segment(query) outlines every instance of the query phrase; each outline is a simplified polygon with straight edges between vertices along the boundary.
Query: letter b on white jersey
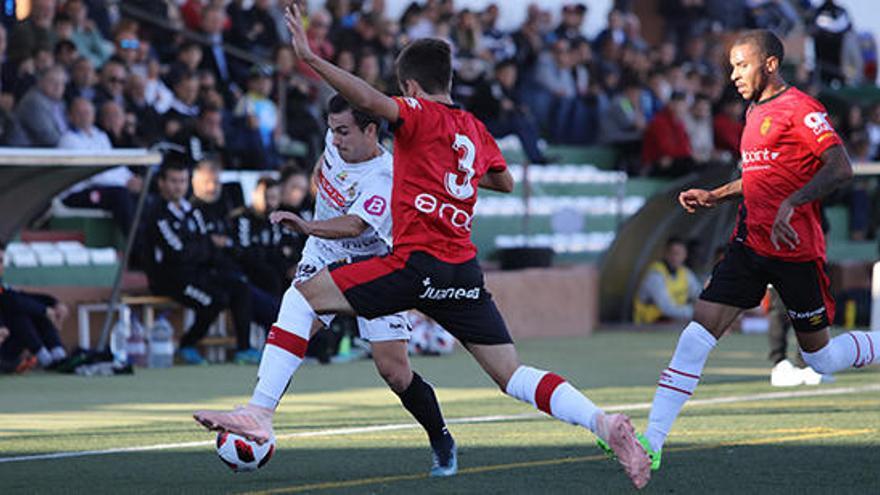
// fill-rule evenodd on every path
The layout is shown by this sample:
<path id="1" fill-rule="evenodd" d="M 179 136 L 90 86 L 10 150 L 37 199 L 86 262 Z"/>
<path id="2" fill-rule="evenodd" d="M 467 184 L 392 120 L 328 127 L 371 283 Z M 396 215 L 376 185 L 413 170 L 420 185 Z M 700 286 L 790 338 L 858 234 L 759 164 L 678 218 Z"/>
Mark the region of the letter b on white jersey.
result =
<path id="1" fill-rule="evenodd" d="M 475 147 L 472 141 L 466 136 L 462 134 L 456 134 L 454 142 L 452 146 L 459 156 L 458 163 L 458 172 L 464 174 L 459 183 L 460 176 L 453 172 L 447 173 L 445 177 L 445 184 L 447 192 L 454 197 L 461 200 L 465 200 L 474 195 L 476 191 L 471 181 L 475 173 L 474 167 L 475 153 Z"/>

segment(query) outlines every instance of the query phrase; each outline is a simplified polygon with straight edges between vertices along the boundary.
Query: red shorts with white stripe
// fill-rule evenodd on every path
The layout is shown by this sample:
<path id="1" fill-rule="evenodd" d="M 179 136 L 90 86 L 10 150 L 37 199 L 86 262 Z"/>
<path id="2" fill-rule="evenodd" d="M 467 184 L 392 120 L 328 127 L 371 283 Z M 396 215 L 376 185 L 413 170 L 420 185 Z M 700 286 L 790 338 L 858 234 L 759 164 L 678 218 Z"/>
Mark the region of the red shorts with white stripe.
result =
<path id="1" fill-rule="evenodd" d="M 417 251 L 408 253 L 394 253 L 380 257 L 371 257 L 351 262 L 338 262 L 329 266 L 330 274 L 336 284 L 358 315 L 370 319 L 415 308 L 435 320 L 461 342 L 488 345 L 511 343 L 511 338 L 504 322 L 484 284 L 483 274 L 475 259 L 456 264 L 444 262 L 424 252 Z"/>

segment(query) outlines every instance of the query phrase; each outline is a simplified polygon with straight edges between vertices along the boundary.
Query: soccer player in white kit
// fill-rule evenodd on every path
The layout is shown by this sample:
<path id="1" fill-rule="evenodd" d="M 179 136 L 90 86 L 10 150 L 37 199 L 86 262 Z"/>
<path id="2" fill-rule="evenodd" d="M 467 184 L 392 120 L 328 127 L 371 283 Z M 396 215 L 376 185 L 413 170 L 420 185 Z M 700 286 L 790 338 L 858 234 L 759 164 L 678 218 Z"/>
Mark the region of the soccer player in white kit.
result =
<path id="1" fill-rule="evenodd" d="M 309 236 L 294 278 L 294 285 L 304 282 L 329 265 L 363 257 L 382 256 L 390 252 L 392 244 L 392 221 L 390 212 L 393 156 L 378 143 L 379 119 L 351 108 L 345 99 L 336 94 L 329 102 L 328 129 L 323 156 L 313 172 L 318 191 L 313 221 L 305 221 L 294 213 L 278 211 L 271 214 L 270 220 Z M 446 427 L 432 387 L 410 368 L 407 351 L 411 328 L 406 313 L 397 313 L 369 320 L 359 316 L 357 320 L 360 336 L 370 342 L 373 359 L 379 373 L 401 400 L 404 406 L 426 430 L 434 453 L 431 476 L 451 476 L 457 471 L 455 444 Z M 317 317 L 327 326 L 336 315 L 327 314 Z"/>

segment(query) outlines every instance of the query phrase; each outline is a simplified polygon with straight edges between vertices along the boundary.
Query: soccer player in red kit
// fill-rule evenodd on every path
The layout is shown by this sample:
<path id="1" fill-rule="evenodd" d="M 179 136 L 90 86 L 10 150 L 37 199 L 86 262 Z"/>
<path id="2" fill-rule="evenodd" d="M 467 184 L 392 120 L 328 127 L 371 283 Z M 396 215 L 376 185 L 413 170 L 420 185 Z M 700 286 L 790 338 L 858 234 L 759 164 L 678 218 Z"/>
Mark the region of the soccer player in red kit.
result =
<path id="1" fill-rule="evenodd" d="M 860 367 L 880 362 L 880 332 L 850 332 L 831 339 L 828 326 L 833 322 L 834 307 L 825 270 L 825 242 L 820 223 L 819 199 L 852 179 L 853 169 L 839 137 L 830 125 L 824 107 L 813 98 L 786 84 L 779 73 L 784 54 L 782 42 L 770 31 L 760 30 L 742 34 L 730 49 L 731 79 L 742 97 L 750 101 L 741 143 L 742 169 L 741 178 L 713 190 L 690 189 L 679 194 L 680 205 L 691 214 L 701 208 L 711 208 L 724 201 L 742 198 L 738 219 L 724 258 L 714 269 L 710 282 L 694 307 L 694 318 L 683 331 L 669 365 L 660 375 L 646 431 L 640 439 L 651 457 L 653 469 L 659 468 L 662 446 L 677 415 L 696 387 L 707 358 L 724 331 L 744 310 L 758 306 L 770 283 L 781 296 L 793 324 L 805 363 L 823 375 L 851 367 Z"/>
<path id="2" fill-rule="evenodd" d="M 272 414 L 303 357 L 312 323 L 319 313 L 356 314 L 368 319 L 416 308 L 434 319 L 455 336 L 506 394 L 532 405 L 557 419 L 589 429 L 601 440 L 609 444 L 635 486 L 641 488 L 650 478 L 650 462 L 626 415 L 605 413 L 559 375 L 521 364 L 502 317 L 486 289 L 470 235 L 478 187 L 505 192 L 513 191 L 513 180 L 496 143 L 483 124 L 467 112 L 454 106 L 449 95 L 452 71 L 450 46 L 444 40 L 424 39 L 410 43 L 401 53 L 395 66 L 404 97 L 391 98 L 311 52 L 297 6 L 290 7 L 287 20 L 296 54 L 357 108 L 390 121 L 395 135 L 391 204 L 393 249 L 389 255 L 333 265 L 286 292 L 277 320 L 268 337 L 251 403 L 232 412 L 196 411 L 195 418 L 209 429 L 233 432 L 261 442 L 272 436 Z M 454 473 L 455 446 L 448 460 Z"/>

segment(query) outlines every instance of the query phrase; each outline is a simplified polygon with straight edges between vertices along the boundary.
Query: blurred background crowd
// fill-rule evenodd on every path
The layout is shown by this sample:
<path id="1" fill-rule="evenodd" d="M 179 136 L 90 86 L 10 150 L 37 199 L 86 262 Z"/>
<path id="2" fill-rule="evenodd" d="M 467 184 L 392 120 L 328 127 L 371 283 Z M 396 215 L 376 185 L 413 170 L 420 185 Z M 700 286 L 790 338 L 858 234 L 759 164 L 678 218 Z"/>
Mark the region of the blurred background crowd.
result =
<path id="1" fill-rule="evenodd" d="M 386 92 L 398 92 L 392 62 L 403 45 L 422 36 L 448 39 L 455 52 L 454 99 L 483 119 L 496 136 L 515 135 L 532 163 L 548 163 L 543 143 L 608 144 L 620 151 L 620 165 L 632 174 L 674 176 L 735 155 L 744 106 L 727 81 L 725 43 L 732 32 L 746 28 L 769 28 L 797 42 L 810 39 L 811 54 L 799 47 L 790 54 L 789 82 L 816 94 L 824 86 L 857 85 L 877 79 L 876 46 L 871 35 L 859 32 L 846 10 L 829 0 L 816 5 L 807 0 L 672 0 L 657 2 L 656 15 L 664 20 L 664 32 L 645 34 L 634 1 L 616 0 L 608 12 L 594 12 L 584 3 L 565 4 L 560 11 L 544 10 L 539 3 L 509 5 L 527 10 L 523 24 L 514 30 L 498 29 L 499 4 L 490 4 L 479 10 L 457 7 L 453 0 L 428 0 L 409 4 L 397 19 L 386 15 L 384 1 L 330 0 L 309 10 L 308 33 L 314 51 Z M 0 37 L 2 72 L 0 95 L 0 139 L 9 146 L 78 147 L 97 141 L 115 148 L 172 143 L 194 163 L 203 155 L 216 155 L 225 169 L 275 169 L 290 165 L 308 169 L 322 146 L 324 106 L 330 91 L 313 72 L 296 61 L 288 44 L 281 0 L 135 0 L 117 3 L 97 0 L 34 0 L 23 22 L 8 15 Z M 837 123 L 859 158 L 875 158 L 880 142 L 880 106 L 855 107 Z M 605 27 L 596 37 L 587 37 L 583 28 L 589 15 L 606 18 Z M 90 137 L 92 124 L 108 139 Z M 86 137 L 64 136 L 85 130 Z"/>

